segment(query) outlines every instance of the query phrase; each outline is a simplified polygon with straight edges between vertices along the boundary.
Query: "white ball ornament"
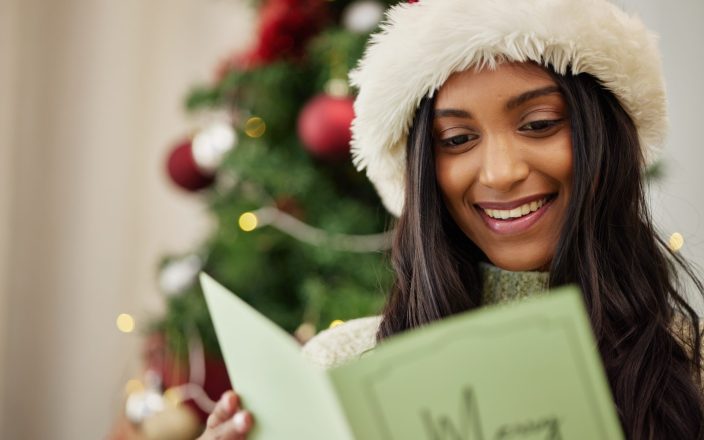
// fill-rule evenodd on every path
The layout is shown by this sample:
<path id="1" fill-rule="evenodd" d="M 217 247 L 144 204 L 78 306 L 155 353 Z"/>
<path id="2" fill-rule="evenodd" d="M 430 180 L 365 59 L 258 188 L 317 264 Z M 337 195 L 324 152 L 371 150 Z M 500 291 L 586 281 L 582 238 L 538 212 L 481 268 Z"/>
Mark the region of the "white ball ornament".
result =
<path id="1" fill-rule="evenodd" d="M 192 143 L 192 153 L 195 163 L 201 171 L 207 174 L 214 174 L 221 164 L 226 154 L 235 147 L 237 141 L 237 137 L 234 129 L 231 124 L 224 122 L 215 122 L 199 132 L 194 137 Z"/>
<path id="2" fill-rule="evenodd" d="M 125 412 L 126 417 L 133 423 L 140 424 L 146 419 L 164 410 L 165 404 L 163 397 L 160 393 L 151 389 L 134 393 L 128 396 L 126 403 Z"/>
<path id="3" fill-rule="evenodd" d="M 159 284 L 161 289 L 164 294 L 171 296 L 177 295 L 192 285 L 196 280 L 197 275 L 202 268 L 203 263 L 201 258 L 196 255 L 191 255 L 184 258 L 170 262 L 164 266 L 159 277 Z"/>
<path id="4" fill-rule="evenodd" d="M 384 7 L 381 3 L 371 0 L 361 0 L 350 4 L 346 8 L 343 13 L 342 21 L 346 29 L 350 31 L 362 34 L 370 32 L 374 29 L 383 17 Z"/>

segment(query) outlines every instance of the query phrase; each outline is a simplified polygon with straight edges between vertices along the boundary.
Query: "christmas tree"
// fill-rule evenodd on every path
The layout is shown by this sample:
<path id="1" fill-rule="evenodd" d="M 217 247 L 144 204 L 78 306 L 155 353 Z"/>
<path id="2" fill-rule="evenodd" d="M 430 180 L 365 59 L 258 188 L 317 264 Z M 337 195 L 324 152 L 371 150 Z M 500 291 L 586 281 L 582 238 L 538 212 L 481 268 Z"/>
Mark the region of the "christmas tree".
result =
<path id="1" fill-rule="evenodd" d="M 375 31 L 389 2 L 362 0 L 267 0 L 256 6 L 260 11 L 256 42 L 248 51 L 228 56 L 215 70 L 213 82 L 194 88 L 186 97 L 186 110 L 202 123 L 200 129 L 172 149 L 166 165 L 174 184 L 206 199 L 217 225 L 208 240 L 188 255 L 170 256 L 163 260 L 160 277 L 167 304 L 166 314 L 153 322 L 145 356 L 152 383 L 147 388 L 160 392 L 177 387 L 203 419 L 214 399 L 229 386 L 210 319 L 195 275 L 202 269 L 303 342 L 322 329 L 351 318 L 378 314 L 392 278 L 388 258 L 390 218 L 364 175 L 353 169 L 349 149 L 353 93 L 347 86 L 347 72 L 354 67 L 371 32 Z M 157 403 L 151 410 L 141 387 L 127 407 L 128 418 L 137 423 L 161 408 Z"/>

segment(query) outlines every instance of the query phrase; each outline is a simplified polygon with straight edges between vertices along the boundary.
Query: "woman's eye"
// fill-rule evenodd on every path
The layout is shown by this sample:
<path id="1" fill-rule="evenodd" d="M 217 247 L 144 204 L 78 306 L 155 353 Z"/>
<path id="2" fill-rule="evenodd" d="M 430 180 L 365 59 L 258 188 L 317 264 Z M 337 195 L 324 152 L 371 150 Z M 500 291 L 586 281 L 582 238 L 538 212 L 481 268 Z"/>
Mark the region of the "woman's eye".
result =
<path id="1" fill-rule="evenodd" d="M 448 147 L 456 147 L 466 143 L 475 139 L 476 135 L 464 134 L 450 137 L 440 141 L 443 146 Z"/>
<path id="2" fill-rule="evenodd" d="M 534 121 L 527 123 L 520 127 L 519 131 L 527 131 L 536 133 L 540 133 L 545 132 L 556 126 L 560 125 L 563 121 L 563 119 L 558 119 L 554 120 L 542 120 Z"/>

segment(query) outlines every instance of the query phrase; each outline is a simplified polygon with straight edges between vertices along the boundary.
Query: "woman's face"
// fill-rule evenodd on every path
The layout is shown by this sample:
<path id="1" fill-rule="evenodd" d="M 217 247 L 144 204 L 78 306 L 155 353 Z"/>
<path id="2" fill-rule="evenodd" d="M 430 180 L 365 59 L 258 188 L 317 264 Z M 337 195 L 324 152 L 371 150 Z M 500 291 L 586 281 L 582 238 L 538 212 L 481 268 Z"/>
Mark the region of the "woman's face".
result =
<path id="1" fill-rule="evenodd" d="M 446 205 L 454 220 L 463 231 L 485 254 L 494 265 L 509 270 L 545 270 L 552 260 L 565 216 L 570 195 L 572 171 L 572 153 L 568 109 L 559 88 L 549 74 L 535 64 L 501 64 L 496 70 L 484 70 L 477 72 L 473 69 L 453 74 L 440 89 L 435 100 L 433 130 L 437 180 Z"/>

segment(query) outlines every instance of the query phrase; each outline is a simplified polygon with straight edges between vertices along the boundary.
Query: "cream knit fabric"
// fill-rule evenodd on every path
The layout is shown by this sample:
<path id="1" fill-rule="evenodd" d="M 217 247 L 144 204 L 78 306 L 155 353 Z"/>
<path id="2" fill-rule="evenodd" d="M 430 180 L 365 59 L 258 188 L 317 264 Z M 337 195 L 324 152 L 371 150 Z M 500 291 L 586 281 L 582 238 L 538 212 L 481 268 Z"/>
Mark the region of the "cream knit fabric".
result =
<path id="1" fill-rule="evenodd" d="M 361 354 L 374 348 L 376 344 L 376 333 L 381 321 L 381 316 L 373 316 L 364 318 L 354 319 L 336 327 L 323 331 L 310 340 L 303 348 L 303 355 L 314 363 L 324 368 L 331 368 L 342 364 L 350 360 L 358 358 Z"/>

